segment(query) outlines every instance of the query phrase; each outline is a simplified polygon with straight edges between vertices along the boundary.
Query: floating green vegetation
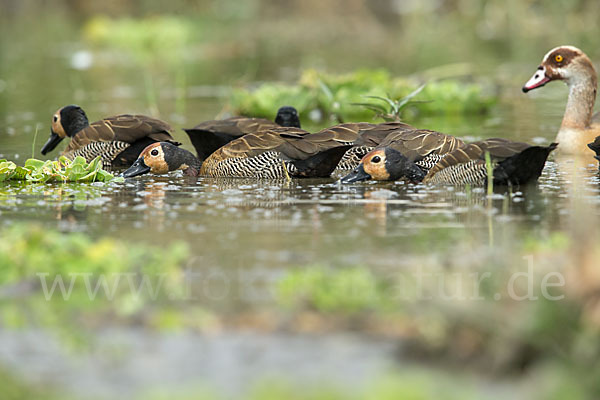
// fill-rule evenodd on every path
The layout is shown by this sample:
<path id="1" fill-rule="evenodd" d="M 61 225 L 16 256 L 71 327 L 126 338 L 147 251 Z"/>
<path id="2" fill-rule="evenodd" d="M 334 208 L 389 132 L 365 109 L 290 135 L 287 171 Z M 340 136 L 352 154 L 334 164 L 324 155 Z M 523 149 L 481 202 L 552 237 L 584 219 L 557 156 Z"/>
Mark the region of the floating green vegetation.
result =
<path id="1" fill-rule="evenodd" d="M 298 83 L 294 85 L 278 83 L 265 83 L 254 89 L 234 89 L 229 102 L 236 113 L 273 118 L 278 107 L 286 104 L 295 106 L 303 116 L 311 115 L 311 119 L 349 121 L 376 117 L 391 113 L 395 117 L 400 117 L 401 112 L 424 115 L 479 114 L 488 111 L 496 101 L 495 97 L 486 93 L 482 85 L 455 80 L 432 81 L 423 87 L 423 83 L 418 80 L 404 77 L 394 78 L 385 70 L 359 70 L 353 73 L 340 75 L 329 74 L 311 69 L 304 71 Z M 390 105 L 388 110 L 368 100 L 383 99 Z"/>
<path id="2" fill-rule="evenodd" d="M 101 160 L 99 156 L 88 164 L 84 158 L 79 156 L 72 160 L 62 156 L 57 160 L 53 161 L 49 160 L 45 161 L 34 159 L 28 159 L 23 167 L 17 165 L 13 162 L 4 159 L 0 160 L 0 182 L 10 180 L 16 180 L 39 183 L 48 182 L 82 182 L 86 183 L 97 182 L 121 181 L 124 179 L 119 177 L 115 178 L 112 174 L 102 169 Z"/>

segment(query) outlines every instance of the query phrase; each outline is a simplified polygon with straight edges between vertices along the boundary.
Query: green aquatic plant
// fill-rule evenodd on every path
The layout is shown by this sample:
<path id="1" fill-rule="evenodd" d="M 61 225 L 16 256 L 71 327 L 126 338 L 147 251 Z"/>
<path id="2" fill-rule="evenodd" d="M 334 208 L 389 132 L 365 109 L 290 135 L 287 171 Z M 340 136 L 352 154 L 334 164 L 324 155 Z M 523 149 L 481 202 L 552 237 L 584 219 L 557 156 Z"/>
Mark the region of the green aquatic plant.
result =
<path id="1" fill-rule="evenodd" d="M 396 100 L 388 97 L 378 96 L 363 96 L 366 98 L 379 101 L 381 103 L 376 103 L 372 102 L 368 103 L 353 103 L 353 105 L 362 106 L 375 112 L 375 116 L 382 118 L 387 121 L 400 121 L 402 112 L 406 107 L 412 104 L 423 103 L 428 101 L 413 101 L 412 99 L 422 91 L 425 86 L 425 83 L 406 96 Z"/>
<path id="2" fill-rule="evenodd" d="M 441 81 L 432 80 L 425 86 L 418 80 L 406 77 L 393 78 L 388 71 L 382 69 L 368 70 L 359 70 L 349 74 L 330 74 L 310 69 L 304 71 L 296 84 L 287 84 L 267 82 L 255 88 L 238 88 L 233 90 L 229 102 L 235 113 L 273 118 L 276 111 L 283 103 L 295 106 L 303 117 L 309 116 L 314 120 L 333 120 L 344 121 L 366 119 L 374 117 L 386 117 L 394 120 L 402 111 L 409 111 L 415 115 L 450 115 L 481 114 L 489 110 L 496 101 L 496 97 L 486 92 L 482 84 L 449 79 Z M 365 103 L 365 97 L 384 102 L 384 104 Z M 358 103 L 364 107 L 357 107 Z"/>
<path id="3" fill-rule="evenodd" d="M 17 180 L 32 182 L 96 182 L 122 181 L 123 178 L 116 177 L 112 174 L 102 169 L 101 160 L 99 156 L 88 164 L 84 158 L 79 156 L 72 160 L 62 156 L 56 161 L 49 160 L 45 161 L 34 159 L 28 159 L 23 167 L 17 165 L 13 162 L 4 159 L 0 160 L 0 181 Z"/>

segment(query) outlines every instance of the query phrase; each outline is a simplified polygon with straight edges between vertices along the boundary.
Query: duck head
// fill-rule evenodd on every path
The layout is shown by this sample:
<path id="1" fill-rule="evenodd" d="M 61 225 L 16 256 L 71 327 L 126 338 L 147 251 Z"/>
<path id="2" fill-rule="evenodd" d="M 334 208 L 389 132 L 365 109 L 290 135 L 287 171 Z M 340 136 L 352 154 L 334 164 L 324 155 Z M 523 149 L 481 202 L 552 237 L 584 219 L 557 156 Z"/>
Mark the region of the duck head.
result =
<path id="1" fill-rule="evenodd" d="M 82 108 L 76 105 L 68 105 L 60 109 L 53 115 L 52 120 L 50 137 L 40 151 L 44 155 L 51 151 L 66 137 L 72 137 L 77 133 L 89 125 L 88 119 Z"/>
<path id="2" fill-rule="evenodd" d="M 413 182 L 421 182 L 425 176 L 425 172 L 415 164 L 409 160 L 399 152 L 390 147 L 376 149 L 366 154 L 359 165 L 352 172 L 341 179 L 341 183 L 350 183 L 367 180 L 392 181 L 406 178 Z"/>
<path id="3" fill-rule="evenodd" d="M 278 125 L 285 127 L 295 127 L 300 128 L 300 122 L 297 110 L 293 107 L 289 106 L 284 106 L 279 108 L 275 121 Z"/>
<path id="4" fill-rule="evenodd" d="M 159 174 L 166 174 L 171 171 L 182 170 L 188 175 L 197 176 L 201 163 L 192 153 L 167 142 L 157 142 L 146 147 L 140 154 L 137 160 L 127 170 L 123 172 L 122 176 L 126 178 L 134 177 L 148 173 Z"/>
<path id="5" fill-rule="evenodd" d="M 554 80 L 560 80 L 565 81 L 568 85 L 572 85 L 584 80 L 592 79 L 595 86 L 596 82 L 596 72 L 592 63 L 588 56 L 579 49 L 572 46 L 560 46 L 551 50 L 546 54 L 537 70 L 534 74 L 525 84 L 522 89 L 525 93 L 529 91 L 543 86 L 547 83 Z"/>

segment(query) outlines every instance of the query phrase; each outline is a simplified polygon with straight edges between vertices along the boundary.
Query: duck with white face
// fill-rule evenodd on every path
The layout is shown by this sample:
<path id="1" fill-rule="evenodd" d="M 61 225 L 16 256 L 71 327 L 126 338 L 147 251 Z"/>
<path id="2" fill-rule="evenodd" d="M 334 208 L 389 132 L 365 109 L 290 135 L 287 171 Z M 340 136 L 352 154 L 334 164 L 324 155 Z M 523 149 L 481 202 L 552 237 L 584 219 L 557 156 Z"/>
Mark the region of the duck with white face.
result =
<path id="1" fill-rule="evenodd" d="M 565 82 L 569 89 L 569 94 L 566 108 L 556 140 L 560 145 L 559 152 L 563 154 L 572 154 L 593 155 L 587 145 L 595 140 L 600 134 L 600 114 L 592 115 L 597 92 L 597 73 L 589 57 L 578 48 L 571 46 L 560 46 L 551 50 L 546 54 L 537 70 L 521 89 L 525 92 L 542 87 L 551 81 L 558 80 Z"/>

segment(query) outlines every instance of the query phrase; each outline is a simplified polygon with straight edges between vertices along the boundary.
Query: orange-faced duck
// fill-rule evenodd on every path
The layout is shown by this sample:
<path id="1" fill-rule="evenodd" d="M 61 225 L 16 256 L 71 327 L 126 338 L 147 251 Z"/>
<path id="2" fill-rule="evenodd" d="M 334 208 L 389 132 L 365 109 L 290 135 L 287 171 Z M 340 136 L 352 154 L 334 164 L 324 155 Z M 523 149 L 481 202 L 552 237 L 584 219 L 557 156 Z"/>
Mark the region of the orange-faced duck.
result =
<path id="1" fill-rule="evenodd" d="M 561 125 L 555 140 L 560 144 L 559 153 L 591 155 L 587 145 L 600 135 L 600 113 L 593 114 L 593 110 L 597 93 L 597 74 L 591 61 L 587 55 L 578 48 L 571 46 L 560 46 L 549 51 L 544 57 L 536 72 L 523 87 L 523 93 L 546 85 L 549 82 L 557 80 L 565 82 L 569 89 L 567 104 Z"/>
<path id="2" fill-rule="evenodd" d="M 349 175 L 341 179 L 344 184 L 368 179 L 386 181 L 405 179 L 414 182 L 460 185 L 468 184 L 473 185 L 483 185 L 487 183 L 488 175 L 488 166 L 486 162 L 486 153 L 489 155 L 493 172 L 493 180 L 495 185 L 522 185 L 537 180 L 541 174 L 548 156 L 557 146 L 556 142 L 546 146 L 533 146 L 526 143 L 516 142 L 498 138 L 493 138 L 462 146 L 448 153 L 429 169 L 412 161 L 398 151 L 391 147 L 378 148 L 372 151 L 364 157 L 360 165 Z"/>
<path id="3" fill-rule="evenodd" d="M 407 168 L 406 172 L 411 180 L 416 181 L 423 180 L 424 174 L 447 154 L 465 145 L 463 141 L 453 136 L 430 130 L 413 129 L 415 130 L 397 131 L 390 134 L 378 144 L 378 148 L 364 157 L 359 165 L 349 174 L 342 179 L 342 183 L 350 183 L 368 179 L 389 180 L 396 180 L 403 176 L 396 177 L 395 171 L 403 171 Z M 390 157 L 389 166 L 393 171 L 383 171 L 384 163 L 380 162 Z M 373 173 L 377 178 L 373 178 L 369 171 Z M 386 177 L 389 173 L 395 178 Z"/>
<path id="4" fill-rule="evenodd" d="M 129 167 L 138 157 L 142 150 L 150 144 L 163 141 L 178 145 L 171 135 L 172 129 L 170 125 L 163 121 L 142 115 L 134 115 L 124 114 L 106 118 L 90 124 L 86 114 L 81 107 L 74 105 L 69 105 L 59 109 L 53 116 L 50 137 L 41 150 L 43 156 L 53 150 L 63 139 L 68 137 L 71 139 L 67 147 L 61 154 L 71 159 L 81 155 L 89 162 L 98 156 L 102 159 L 103 167 L 107 169 Z"/>
<path id="5" fill-rule="evenodd" d="M 136 161 L 127 170 L 123 172 L 122 176 L 128 178 L 148 173 L 159 174 L 165 174 L 171 171 L 182 170 L 185 175 L 192 176 L 198 176 L 202 163 L 194 154 L 182 148 L 176 146 L 168 142 L 158 142 L 150 145 L 143 150 Z"/>

